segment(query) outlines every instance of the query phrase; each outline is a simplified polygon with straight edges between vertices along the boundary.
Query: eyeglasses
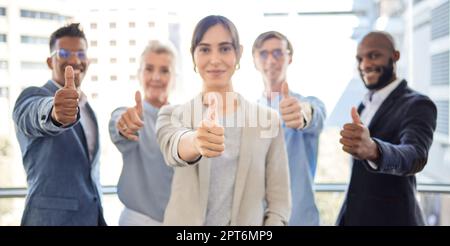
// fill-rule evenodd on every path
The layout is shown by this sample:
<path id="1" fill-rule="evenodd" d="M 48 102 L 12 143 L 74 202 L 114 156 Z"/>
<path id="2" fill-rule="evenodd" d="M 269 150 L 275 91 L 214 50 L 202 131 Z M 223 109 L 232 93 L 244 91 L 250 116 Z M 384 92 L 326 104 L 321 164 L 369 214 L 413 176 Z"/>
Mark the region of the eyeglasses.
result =
<path id="1" fill-rule="evenodd" d="M 264 50 L 259 52 L 259 56 L 264 60 L 267 60 L 269 56 L 270 53 L 274 59 L 277 60 L 278 60 L 284 57 L 285 54 L 289 54 L 289 50 L 288 52 L 284 52 L 280 49 L 275 49 L 271 51 Z"/>
<path id="2" fill-rule="evenodd" d="M 67 60 L 65 59 L 69 59 L 72 54 L 74 54 L 78 57 L 77 58 L 83 61 L 87 59 L 86 52 L 83 50 L 75 51 L 71 51 L 61 48 L 62 49 L 54 50 L 51 54 L 51 56 L 57 55 L 57 58 Z"/>

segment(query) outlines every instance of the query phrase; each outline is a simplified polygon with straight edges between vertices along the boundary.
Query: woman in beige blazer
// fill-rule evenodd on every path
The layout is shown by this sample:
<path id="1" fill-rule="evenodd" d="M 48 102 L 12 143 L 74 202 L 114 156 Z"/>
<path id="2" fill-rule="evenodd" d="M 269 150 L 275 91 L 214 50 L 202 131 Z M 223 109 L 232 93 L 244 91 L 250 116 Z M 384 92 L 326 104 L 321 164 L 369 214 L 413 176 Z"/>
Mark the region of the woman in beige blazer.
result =
<path id="1" fill-rule="evenodd" d="M 291 205 L 288 164 L 283 135 L 278 114 L 270 109 L 249 102 L 233 91 L 231 78 L 238 66 L 242 51 L 236 28 L 232 22 L 223 16 L 209 16 L 202 19 L 194 30 L 191 47 L 191 52 L 196 70 L 203 79 L 203 92 L 185 105 L 162 107 L 157 122 L 157 137 L 166 163 L 176 167 L 173 179 L 171 194 L 164 218 L 164 225 L 286 225 L 289 220 Z"/>

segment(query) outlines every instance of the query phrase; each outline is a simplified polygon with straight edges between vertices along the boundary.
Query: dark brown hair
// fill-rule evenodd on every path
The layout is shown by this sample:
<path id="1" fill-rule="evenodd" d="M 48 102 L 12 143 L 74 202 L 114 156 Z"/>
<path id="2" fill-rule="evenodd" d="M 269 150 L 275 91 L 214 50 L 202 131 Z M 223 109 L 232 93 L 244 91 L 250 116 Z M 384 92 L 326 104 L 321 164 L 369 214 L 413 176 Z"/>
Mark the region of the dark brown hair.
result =
<path id="1" fill-rule="evenodd" d="M 239 53 L 240 51 L 240 44 L 238 32 L 236 26 L 227 18 L 223 16 L 217 15 L 211 15 L 206 17 L 199 21 L 194 30 L 192 38 L 190 52 L 194 61 L 194 52 L 196 48 L 201 41 L 205 33 L 213 26 L 218 24 L 222 25 L 225 29 L 229 31 L 232 41 L 232 45 L 234 49 L 237 56 L 240 57 Z"/>

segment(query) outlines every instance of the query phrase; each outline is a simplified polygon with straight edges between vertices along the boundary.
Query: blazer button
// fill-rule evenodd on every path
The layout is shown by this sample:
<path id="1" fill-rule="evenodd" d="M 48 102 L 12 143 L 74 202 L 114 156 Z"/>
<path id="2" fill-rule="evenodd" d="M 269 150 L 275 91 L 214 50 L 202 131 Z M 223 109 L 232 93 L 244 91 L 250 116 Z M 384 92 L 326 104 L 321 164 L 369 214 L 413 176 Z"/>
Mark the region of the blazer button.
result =
<path id="1" fill-rule="evenodd" d="M 94 197 L 93 200 L 95 202 L 97 202 L 97 197 Z"/>

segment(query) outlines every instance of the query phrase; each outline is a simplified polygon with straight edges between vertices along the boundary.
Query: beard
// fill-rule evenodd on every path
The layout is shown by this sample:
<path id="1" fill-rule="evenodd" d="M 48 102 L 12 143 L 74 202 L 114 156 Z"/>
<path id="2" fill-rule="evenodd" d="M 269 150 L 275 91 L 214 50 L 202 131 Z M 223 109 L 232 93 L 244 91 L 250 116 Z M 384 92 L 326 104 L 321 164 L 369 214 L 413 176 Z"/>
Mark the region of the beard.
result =
<path id="1" fill-rule="evenodd" d="M 388 85 L 391 81 L 394 73 L 394 63 L 392 58 L 390 58 L 389 61 L 388 65 L 384 66 L 378 66 L 374 68 L 374 70 L 380 73 L 382 73 L 381 74 L 376 83 L 372 84 L 366 84 L 364 80 L 364 76 L 361 70 L 359 70 L 360 76 L 366 88 L 370 90 L 378 90 L 383 88 Z"/>

